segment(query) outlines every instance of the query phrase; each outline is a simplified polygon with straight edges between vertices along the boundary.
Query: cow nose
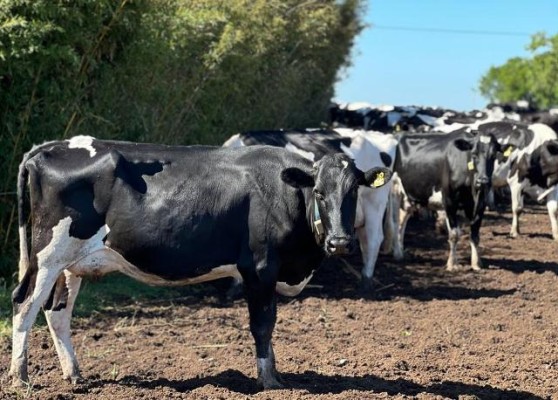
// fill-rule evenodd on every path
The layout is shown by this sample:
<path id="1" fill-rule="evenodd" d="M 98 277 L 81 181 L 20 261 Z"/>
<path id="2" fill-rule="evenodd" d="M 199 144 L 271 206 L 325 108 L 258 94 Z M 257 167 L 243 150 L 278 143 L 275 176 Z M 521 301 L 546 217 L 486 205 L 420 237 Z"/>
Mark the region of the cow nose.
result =
<path id="1" fill-rule="evenodd" d="M 351 249 L 351 242 L 350 238 L 344 237 L 332 237 L 326 241 L 327 247 L 327 251 L 331 254 L 346 254 L 350 253 Z"/>
<path id="2" fill-rule="evenodd" d="M 485 185 L 487 185 L 490 181 L 488 177 L 484 176 L 481 176 L 477 178 L 475 184 L 476 182 L 476 186 L 479 187 Z"/>

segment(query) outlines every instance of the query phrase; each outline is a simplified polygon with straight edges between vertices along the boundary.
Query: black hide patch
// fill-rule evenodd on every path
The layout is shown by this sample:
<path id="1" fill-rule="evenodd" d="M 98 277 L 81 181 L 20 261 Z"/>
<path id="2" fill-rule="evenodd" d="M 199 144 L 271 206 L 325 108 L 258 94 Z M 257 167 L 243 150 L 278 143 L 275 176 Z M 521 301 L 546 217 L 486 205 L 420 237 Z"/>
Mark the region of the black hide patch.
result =
<path id="1" fill-rule="evenodd" d="M 391 156 L 387 153 L 382 151 L 381 153 L 380 151 L 380 157 L 384 165 L 387 167 L 391 166 L 392 162 L 393 161 Z"/>
<path id="2" fill-rule="evenodd" d="M 139 193 L 144 194 L 147 192 L 147 185 L 142 175 L 152 176 L 163 171 L 164 164 L 160 161 L 146 162 L 139 162 L 137 163 L 131 162 L 120 156 L 116 169 L 115 174 L 116 177 L 121 179 L 132 188 Z"/>
<path id="3" fill-rule="evenodd" d="M 85 180 L 81 180 L 69 185 L 61 192 L 60 196 L 63 204 L 70 209 L 72 220 L 69 231 L 70 236 L 80 239 L 88 239 L 94 235 L 104 223 L 104 217 L 94 208 L 94 202 L 95 198 L 93 184 Z"/>

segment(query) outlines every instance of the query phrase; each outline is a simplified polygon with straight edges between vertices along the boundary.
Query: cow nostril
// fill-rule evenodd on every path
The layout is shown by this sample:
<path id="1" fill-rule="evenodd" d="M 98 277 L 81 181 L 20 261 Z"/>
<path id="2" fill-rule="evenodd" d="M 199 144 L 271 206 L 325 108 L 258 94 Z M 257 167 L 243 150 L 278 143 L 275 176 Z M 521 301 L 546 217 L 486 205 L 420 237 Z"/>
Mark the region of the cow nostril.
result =
<path id="1" fill-rule="evenodd" d="M 345 238 L 332 238 L 327 241 L 328 246 L 334 248 L 346 247 L 349 243 L 349 240 Z"/>
<path id="2" fill-rule="evenodd" d="M 487 184 L 489 181 L 490 180 L 486 177 L 481 177 L 477 178 L 476 182 L 479 184 Z"/>

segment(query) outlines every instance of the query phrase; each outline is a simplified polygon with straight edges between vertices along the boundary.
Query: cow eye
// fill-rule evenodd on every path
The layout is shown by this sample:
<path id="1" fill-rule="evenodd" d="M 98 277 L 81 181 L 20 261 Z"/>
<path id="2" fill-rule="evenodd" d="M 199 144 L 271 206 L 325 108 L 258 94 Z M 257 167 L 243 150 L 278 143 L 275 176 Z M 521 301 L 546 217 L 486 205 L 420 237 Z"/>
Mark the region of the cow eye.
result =
<path id="1" fill-rule="evenodd" d="M 316 199 L 320 200 L 324 200 L 324 195 L 320 192 L 318 190 L 314 189 L 314 191 L 313 191 L 316 198 Z"/>

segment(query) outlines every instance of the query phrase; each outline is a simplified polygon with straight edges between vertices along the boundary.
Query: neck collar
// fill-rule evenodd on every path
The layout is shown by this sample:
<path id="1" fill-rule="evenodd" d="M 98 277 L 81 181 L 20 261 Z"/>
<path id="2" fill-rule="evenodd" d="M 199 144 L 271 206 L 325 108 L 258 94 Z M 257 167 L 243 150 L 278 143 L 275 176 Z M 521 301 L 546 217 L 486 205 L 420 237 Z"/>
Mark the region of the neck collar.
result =
<path id="1" fill-rule="evenodd" d="M 325 234 L 319 211 L 317 199 L 313 193 L 312 198 L 312 206 L 310 219 L 312 230 L 317 244 L 320 246 L 323 244 L 325 238 Z"/>

